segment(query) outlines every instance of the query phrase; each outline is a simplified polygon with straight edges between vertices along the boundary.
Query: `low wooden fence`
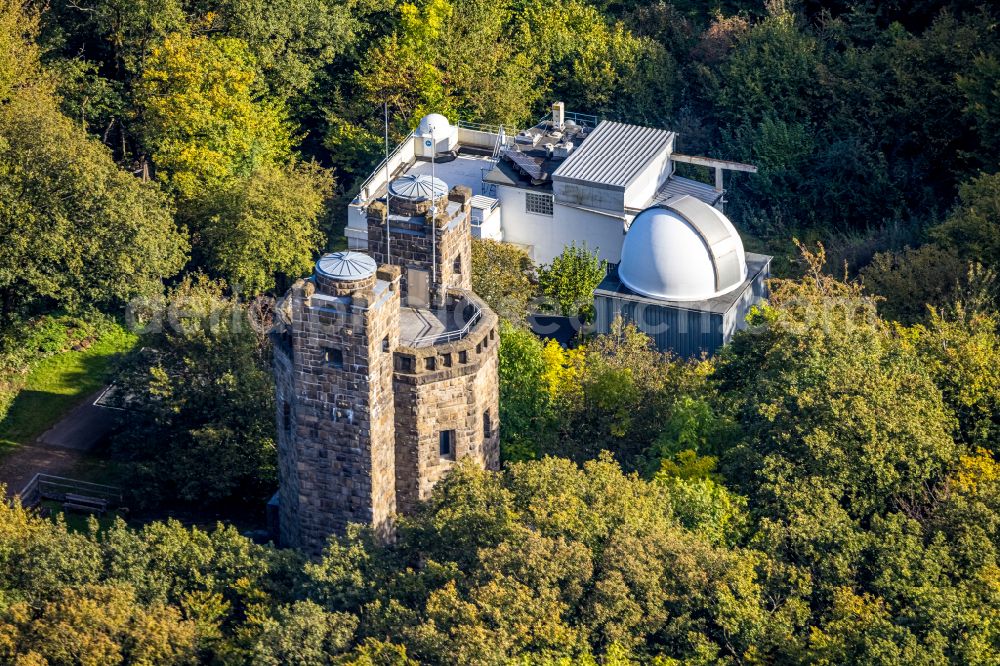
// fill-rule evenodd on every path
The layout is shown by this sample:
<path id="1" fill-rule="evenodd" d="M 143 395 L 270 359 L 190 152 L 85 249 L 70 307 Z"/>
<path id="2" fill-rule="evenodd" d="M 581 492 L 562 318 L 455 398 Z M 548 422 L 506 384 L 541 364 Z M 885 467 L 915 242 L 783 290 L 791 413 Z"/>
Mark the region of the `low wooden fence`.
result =
<path id="1" fill-rule="evenodd" d="M 123 495 L 122 490 L 117 487 L 39 473 L 38 472 L 18 495 L 23 506 L 28 507 L 38 506 L 43 500 L 52 500 L 61 502 L 74 501 L 78 502 L 81 497 L 99 500 L 109 507 L 116 507 L 122 503 Z"/>

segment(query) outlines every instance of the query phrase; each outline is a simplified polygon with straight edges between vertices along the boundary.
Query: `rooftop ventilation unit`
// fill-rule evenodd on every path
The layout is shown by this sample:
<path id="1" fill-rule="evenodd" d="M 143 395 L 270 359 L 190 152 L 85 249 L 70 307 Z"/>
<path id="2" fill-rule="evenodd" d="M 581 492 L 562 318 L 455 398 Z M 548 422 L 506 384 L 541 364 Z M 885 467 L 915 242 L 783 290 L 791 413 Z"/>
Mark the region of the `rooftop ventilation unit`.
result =
<path id="1" fill-rule="evenodd" d="M 561 131 L 565 125 L 565 106 L 563 102 L 555 102 L 552 106 L 551 120 L 554 128 Z"/>
<path id="2" fill-rule="evenodd" d="M 515 137 L 515 145 L 520 146 L 529 146 L 534 147 L 538 142 L 540 137 L 539 133 L 528 130 L 521 130 Z"/>
<path id="3" fill-rule="evenodd" d="M 564 159 L 570 155 L 574 149 L 575 145 L 572 141 L 565 141 L 561 143 L 555 144 L 552 155 L 557 159 Z"/>

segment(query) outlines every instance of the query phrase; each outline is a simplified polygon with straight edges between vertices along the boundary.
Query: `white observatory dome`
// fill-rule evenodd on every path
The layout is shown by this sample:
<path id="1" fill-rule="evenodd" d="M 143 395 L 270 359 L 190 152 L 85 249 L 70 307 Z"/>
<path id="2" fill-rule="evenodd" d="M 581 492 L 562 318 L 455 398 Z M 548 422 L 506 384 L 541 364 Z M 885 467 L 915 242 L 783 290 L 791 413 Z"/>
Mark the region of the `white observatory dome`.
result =
<path id="1" fill-rule="evenodd" d="M 664 205 L 648 208 L 635 217 L 625 237 L 618 274 L 622 283 L 636 293 L 654 298 L 675 301 L 702 300 L 722 295 L 736 288 L 746 279 L 747 270 L 743 245 L 738 233 L 730 221 L 715 208 L 691 196 L 683 196 Z"/>
<path id="2" fill-rule="evenodd" d="M 432 113 L 423 117 L 419 124 L 417 132 L 420 136 L 427 137 L 429 136 L 434 139 L 440 139 L 448 137 L 450 132 L 451 126 L 448 119 L 441 114 L 436 113 Z"/>

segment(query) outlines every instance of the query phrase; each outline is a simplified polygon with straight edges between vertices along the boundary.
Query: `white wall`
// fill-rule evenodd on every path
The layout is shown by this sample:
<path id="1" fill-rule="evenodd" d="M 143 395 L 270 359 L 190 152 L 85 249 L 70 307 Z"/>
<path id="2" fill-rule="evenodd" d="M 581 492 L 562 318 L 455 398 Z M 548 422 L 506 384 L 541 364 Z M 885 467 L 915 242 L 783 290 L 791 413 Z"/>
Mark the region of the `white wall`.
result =
<path id="1" fill-rule="evenodd" d="M 564 247 L 575 241 L 578 246 L 585 243 L 590 250 L 599 250 L 600 259 L 615 262 L 619 262 L 624 233 L 624 221 L 620 218 L 555 203 L 552 216 L 529 213 L 525 211 L 525 189 L 507 186 L 499 186 L 497 195 L 501 202 L 502 215 L 501 220 L 504 241 L 531 248 L 532 259 L 537 263 L 548 263 L 562 252 Z"/>
<path id="2" fill-rule="evenodd" d="M 639 172 L 625 190 L 624 197 L 624 206 L 628 208 L 644 208 L 650 201 L 666 180 L 670 170 L 670 159 L 673 141 L 659 154 L 649 161 L 643 170 Z"/>
<path id="3" fill-rule="evenodd" d="M 488 131 L 460 126 L 457 127 L 457 136 L 459 144 L 478 147 L 492 150 L 495 146 L 497 141 L 498 135 L 492 131 Z M 508 136 L 505 143 L 510 144 L 512 139 Z"/>
<path id="4" fill-rule="evenodd" d="M 501 224 L 501 214 L 502 206 L 498 206 L 492 210 L 484 211 L 486 217 L 479 223 L 474 219 L 471 228 L 473 238 L 485 238 L 498 241 L 503 240 Z"/>
<path id="5" fill-rule="evenodd" d="M 345 234 L 348 244 L 348 249 L 352 250 L 367 251 L 367 241 L 368 237 L 367 226 L 367 216 L 364 208 L 357 206 L 352 203 L 348 205 L 348 221 L 345 230 Z"/>
<path id="6" fill-rule="evenodd" d="M 363 184 L 362 184 L 356 197 L 348 206 L 346 235 L 349 249 L 367 249 L 367 223 L 366 208 L 377 192 L 387 184 L 387 169 L 384 159 Z M 388 175 L 390 179 L 403 166 L 415 160 L 415 139 L 412 132 L 389 156 L 388 169 Z"/>

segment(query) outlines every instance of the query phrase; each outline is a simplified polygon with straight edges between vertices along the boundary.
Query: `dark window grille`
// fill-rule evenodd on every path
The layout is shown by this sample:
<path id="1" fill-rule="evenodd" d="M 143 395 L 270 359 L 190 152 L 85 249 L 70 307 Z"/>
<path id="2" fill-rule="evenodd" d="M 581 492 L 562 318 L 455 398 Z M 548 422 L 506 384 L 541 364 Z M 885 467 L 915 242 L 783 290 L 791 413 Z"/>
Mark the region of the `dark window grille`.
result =
<path id="1" fill-rule="evenodd" d="M 525 194 L 525 212 L 549 216 L 553 216 L 553 199 L 552 195 L 527 192 Z"/>

